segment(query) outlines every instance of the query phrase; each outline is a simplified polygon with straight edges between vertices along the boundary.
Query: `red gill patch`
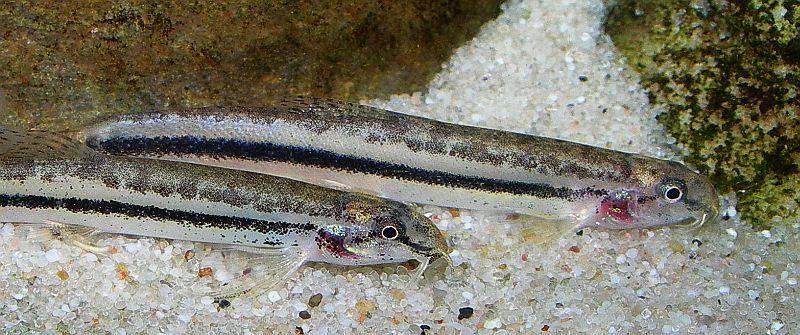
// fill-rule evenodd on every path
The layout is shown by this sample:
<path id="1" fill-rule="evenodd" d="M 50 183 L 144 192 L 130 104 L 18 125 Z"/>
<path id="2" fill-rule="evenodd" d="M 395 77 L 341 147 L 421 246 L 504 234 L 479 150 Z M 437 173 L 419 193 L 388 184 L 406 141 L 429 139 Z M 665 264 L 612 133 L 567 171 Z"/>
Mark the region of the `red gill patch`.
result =
<path id="1" fill-rule="evenodd" d="M 344 245 L 346 233 L 345 234 L 344 228 L 338 227 L 330 227 L 328 228 L 323 228 L 318 231 L 318 235 L 315 239 L 319 249 L 327 251 L 331 255 L 341 258 L 348 258 L 352 259 L 359 258 L 359 256 L 347 250 Z"/>
<path id="2" fill-rule="evenodd" d="M 628 198 L 623 198 L 612 196 L 604 199 L 601 203 L 600 209 L 600 213 L 603 213 L 611 217 L 620 222 L 628 224 L 632 224 L 634 220 L 630 212 L 630 202 Z"/>

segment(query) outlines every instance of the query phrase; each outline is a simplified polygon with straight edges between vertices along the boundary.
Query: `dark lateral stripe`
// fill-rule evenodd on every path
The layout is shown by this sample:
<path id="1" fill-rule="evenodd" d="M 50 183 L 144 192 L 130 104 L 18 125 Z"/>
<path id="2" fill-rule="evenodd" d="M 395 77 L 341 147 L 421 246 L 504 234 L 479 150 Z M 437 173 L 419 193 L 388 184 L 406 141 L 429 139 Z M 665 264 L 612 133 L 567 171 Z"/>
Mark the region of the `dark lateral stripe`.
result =
<path id="1" fill-rule="evenodd" d="M 31 209 L 58 209 L 77 213 L 111 215 L 123 215 L 129 217 L 141 219 L 145 218 L 157 220 L 172 221 L 193 228 L 212 228 L 246 230 L 254 231 L 264 234 L 284 235 L 292 232 L 297 233 L 316 230 L 316 226 L 310 223 L 295 223 L 276 221 L 267 221 L 249 218 L 225 216 L 167 209 L 148 205 L 138 205 L 108 200 L 99 200 L 68 198 L 59 198 L 30 195 L 16 195 L 0 194 L 0 207 L 21 207 Z M 273 240 L 265 240 L 264 245 L 281 245 L 281 241 Z"/>
<path id="2" fill-rule="evenodd" d="M 529 195 L 540 198 L 556 198 L 572 200 L 588 196 L 607 196 L 607 190 L 588 188 L 575 190 L 567 187 L 555 187 L 542 183 L 529 183 L 455 174 L 441 171 L 430 171 L 405 165 L 379 161 L 371 158 L 359 157 L 310 148 L 287 146 L 263 142 L 250 142 L 232 139 L 211 138 L 188 136 L 179 137 L 129 138 L 118 138 L 104 139 L 91 138 L 86 142 L 91 147 L 108 153 L 122 155 L 192 155 L 219 158 L 237 159 L 257 161 L 274 161 L 375 175 L 391 178 L 464 189 L 474 189 L 496 193 L 504 193 L 520 195 Z"/>

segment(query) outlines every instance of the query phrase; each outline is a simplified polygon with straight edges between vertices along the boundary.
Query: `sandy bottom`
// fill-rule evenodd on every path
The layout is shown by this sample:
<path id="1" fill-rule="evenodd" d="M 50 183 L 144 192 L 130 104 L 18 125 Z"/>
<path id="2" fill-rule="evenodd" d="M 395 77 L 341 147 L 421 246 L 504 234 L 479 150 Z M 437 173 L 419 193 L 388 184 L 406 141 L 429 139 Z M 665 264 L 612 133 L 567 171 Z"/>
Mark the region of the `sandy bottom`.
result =
<path id="1" fill-rule="evenodd" d="M 0 330 L 9 333 L 153 333 L 417 334 L 606 333 L 610 334 L 663 333 L 769 333 L 798 334 L 798 221 L 786 219 L 771 231 L 754 232 L 735 217 L 694 230 L 666 229 L 621 231 L 586 230 L 542 246 L 520 241 L 518 224 L 501 222 L 482 213 L 426 207 L 422 208 L 449 237 L 456 266 L 451 273 L 413 283 L 403 268 L 349 268 L 305 266 L 287 282 L 257 296 L 233 299 L 223 309 L 208 296 L 213 280 L 235 273 L 240 260 L 224 258 L 221 252 L 191 242 L 114 237 L 97 240 L 98 245 L 114 246 L 114 254 L 100 257 L 59 241 L 29 241 L 29 228 L 0 223 Z M 455 122 L 525 132 L 666 158 L 678 157 L 654 118 L 658 111 L 648 104 L 643 91 L 599 28 L 604 10 L 601 0 L 583 2 L 511 1 L 497 20 L 486 25 L 476 39 L 460 49 L 429 87 L 429 92 L 369 103 L 383 108 Z"/>

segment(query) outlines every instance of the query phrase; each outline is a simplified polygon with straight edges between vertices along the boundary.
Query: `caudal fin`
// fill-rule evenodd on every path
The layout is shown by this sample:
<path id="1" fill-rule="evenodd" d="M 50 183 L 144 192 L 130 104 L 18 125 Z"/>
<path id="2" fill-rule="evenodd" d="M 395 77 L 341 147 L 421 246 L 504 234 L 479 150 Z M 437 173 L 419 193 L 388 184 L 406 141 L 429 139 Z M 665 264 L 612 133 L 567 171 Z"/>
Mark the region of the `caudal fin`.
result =
<path id="1" fill-rule="evenodd" d="M 21 130 L 0 126 L 0 161 L 27 159 L 38 159 L 58 157 L 65 158 L 85 157 L 93 154 L 94 152 L 82 143 L 70 137 L 69 134 L 35 130 Z"/>

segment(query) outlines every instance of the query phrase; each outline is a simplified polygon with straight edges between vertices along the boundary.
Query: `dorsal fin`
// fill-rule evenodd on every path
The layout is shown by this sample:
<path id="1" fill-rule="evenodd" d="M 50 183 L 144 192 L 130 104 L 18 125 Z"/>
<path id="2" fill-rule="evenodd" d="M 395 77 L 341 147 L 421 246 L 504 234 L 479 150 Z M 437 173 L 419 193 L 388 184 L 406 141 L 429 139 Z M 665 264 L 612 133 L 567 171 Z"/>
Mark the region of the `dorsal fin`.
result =
<path id="1" fill-rule="evenodd" d="M 47 158 L 74 158 L 87 157 L 94 155 L 94 151 L 66 134 L 39 130 L 21 130 L 0 126 L 0 160 L 44 159 Z"/>

